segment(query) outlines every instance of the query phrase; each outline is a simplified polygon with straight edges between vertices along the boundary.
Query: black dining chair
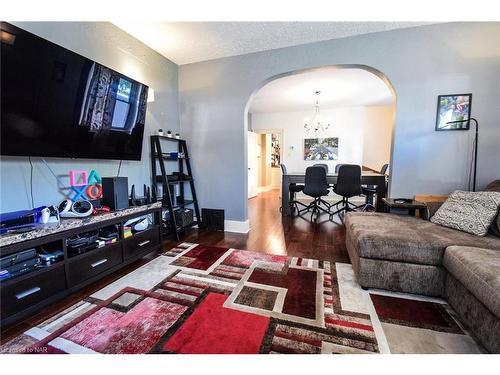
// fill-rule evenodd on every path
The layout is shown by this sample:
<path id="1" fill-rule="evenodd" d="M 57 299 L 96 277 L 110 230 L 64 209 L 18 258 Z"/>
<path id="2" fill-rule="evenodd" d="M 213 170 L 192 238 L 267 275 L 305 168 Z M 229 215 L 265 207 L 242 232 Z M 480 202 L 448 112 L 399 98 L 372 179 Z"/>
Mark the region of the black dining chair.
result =
<path id="1" fill-rule="evenodd" d="M 361 181 L 361 168 L 359 165 L 345 164 L 339 167 L 336 186 L 335 184 L 334 192 L 342 197 L 343 199 L 331 205 L 336 207 L 342 205 L 339 209 L 332 213 L 330 213 L 330 219 L 333 220 L 333 216 L 338 213 L 342 220 L 342 213 L 356 210 L 364 205 L 357 206 L 348 200 L 351 198 L 362 194 Z"/>
<path id="2" fill-rule="evenodd" d="M 316 167 L 317 166 L 325 168 L 327 175 L 329 171 L 329 168 L 327 164 L 319 163 L 312 165 Z"/>
<path id="3" fill-rule="evenodd" d="M 304 206 L 302 207 L 307 207 L 307 205 L 301 202 L 296 200 L 296 193 L 300 192 L 304 190 L 304 185 L 294 183 L 290 183 L 292 184 L 289 184 L 289 203 L 292 210 L 292 214 L 295 209 L 299 212 L 299 205 Z M 282 172 L 282 176 L 286 175 L 287 173 L 287 169 L 285 165 L 284 164 L 280 164 L 280 165 Z M 282 207 L 280 207 L 280 212 L 282 209 Z M 283 191 L 282 194 L 284 193 Z"/>
<path id="4" fill-rule="evenodd" d="M 317 163 L 312 166 L 317 167 L 323 167 L 325 170 L 327 175 L 329 172 L 329 168 L 328 164 L 321 163 Z M 329 210 L 331 207 L 331 206 L 327 201 L 321 200 L 321 203 L 325 204 L 325 205 Z M 335 186 L 331 184 L 328 184 L 329 189 L 330 188 L 332 188 Z"/>
<path id="5" fill-rule="evenodd" d="M 376 193 L 377 186 L 375 185 L 368 185 L 366 186 L 362 186 L 362 191 L 364 196 L 365 194 L 366 198 L 365 203 L 368 209 L 369 206 L 370 207 L 374 209 L 374 196 Z M 386 175 L 389 165 L 390 164 L 384 164 L 380 170 L 380 174 L 385 175 Z"/>
<path id="6" fill-rule="evenodd" d="M 338 174 L 339 172 L 340 167 L 346 164 L 337 164 L 335 167 L 335 174 Z"/>
<path id="7" fill-rule="evenodd" d="M 334 169 L 336 175 L 337 173 L 338 175 L 339 170 L 342 165 L 346 165 L 344 164 L 337 164 Z M 336 184 L 332 184 L 331 186 L 334 190 L 336 185 Z"/>
<path id="8" fill-rule="evenodd" d="M 329 211 L 320 205 L 322 203 L 328 207 L 328 203 L 321 198 L 329 194 L 327 179 L 327 174 L 325 168 L 320 166 L 311 166 L 306 169 L 305 182 L 303 193 L 313 198 L 313 201 L 305 208 L 299 211 L 300 215 L 302 212 L 312 210 L 311 217 L 311 222 L 315 213 L 316 215 L 316 220 L 319 216 L 320 212 L 329 213 Z"/>

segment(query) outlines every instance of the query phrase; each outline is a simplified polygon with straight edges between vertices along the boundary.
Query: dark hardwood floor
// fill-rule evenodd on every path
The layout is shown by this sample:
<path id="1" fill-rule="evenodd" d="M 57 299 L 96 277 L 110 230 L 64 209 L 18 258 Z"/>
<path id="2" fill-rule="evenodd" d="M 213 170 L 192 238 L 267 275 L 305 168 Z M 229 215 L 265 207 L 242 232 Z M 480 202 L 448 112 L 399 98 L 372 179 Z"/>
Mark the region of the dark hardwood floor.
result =
<path id="1" fill-rule="evenodd" d="M 279 208 L 280 207 L 279 190 L 271 190 L 249 200 L 249 218 L 251 230 L 247 234 L 224 232 L 203 231 L 192 228 L 183 235 L 182 241 L 198 243 L 206 245 L 250 250 L 264 253 L 303 257 L 334 262 L 350 263 L 345 246 L 345 230 L 343 225 L 328 221 L 328 215 L 324 214 L 314 223 L 309 222 L 310 214 L 303 217 L 290 217 L 282 218 Z M 96 282 L 56 303 L 41 310 L 29 318 L 23 321 L 7 327 L 2 327 L 0 335 L 0 342 L 3 343 L 76 303 L 156 257 L 159 254 L 152 254 Z M 179 243 L 172 241 L 164 241 L 163 246 L 164 252 Z"/>
<path id="2" fill-rule="evenodd" d="M 309 222 L 310 214 L 300 217 L 288 217 L 282 218 L 279 208 L 280 207 L 279 190 L 271 190 L 249 200 L 249 218 L 251 231 L 247 234 L 212 232 L 208 233 L 195 231 L 188 233 L 184 239 L 189 242 L 208 244 L 215 246 L 229 247 L 273 254 L 287 255 L 342 262 L 350 262 L 345 246 L 345 231 L 343 225 L 328 221 L 328 215 L 324 214 L 315 223 Z"/>

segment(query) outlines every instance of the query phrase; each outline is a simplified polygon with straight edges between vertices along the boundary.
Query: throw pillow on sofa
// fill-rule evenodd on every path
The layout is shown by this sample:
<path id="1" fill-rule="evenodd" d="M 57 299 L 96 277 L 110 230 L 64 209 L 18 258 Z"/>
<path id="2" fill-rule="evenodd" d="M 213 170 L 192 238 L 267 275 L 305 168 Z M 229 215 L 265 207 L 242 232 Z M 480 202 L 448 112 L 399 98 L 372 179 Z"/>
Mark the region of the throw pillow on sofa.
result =
<path id="1" fill-rule="evenodd" d="M 500 204 L 500 192 L 485 191 L 481 192 L 454 191 L 442 205 L 431 219 L 433 223 L 459 230 L 480 236 L 485 236 L 488 232 L 490 226 L 497 215 Z"/>
<path id="2" fill-rule="evenodd" d="M 494 220 L 490 228 L 490 232 L 498 237 L 500 237 L 500 211 L 497 215 L 496 220 Z M 496 180 L 492 182 L 485 188 L 485 191 L 493 191 L 500 192 L 500 180 Z"/>

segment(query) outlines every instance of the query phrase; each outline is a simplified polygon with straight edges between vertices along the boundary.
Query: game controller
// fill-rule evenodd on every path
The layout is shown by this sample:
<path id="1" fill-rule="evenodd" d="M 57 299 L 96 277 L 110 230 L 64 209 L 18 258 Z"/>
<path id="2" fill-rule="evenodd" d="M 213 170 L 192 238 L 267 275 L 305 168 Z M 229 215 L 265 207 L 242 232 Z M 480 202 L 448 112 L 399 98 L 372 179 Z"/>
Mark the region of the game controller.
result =
<path id="1" fill-rule="evenodd" d="M 48 206 L 50 207 L 45 207 L 40 210 L 39 217 L 39 223 L 45 224 L 50 223 L 59 223 L 60 221 L 59 212 L 56 206 Z"/>

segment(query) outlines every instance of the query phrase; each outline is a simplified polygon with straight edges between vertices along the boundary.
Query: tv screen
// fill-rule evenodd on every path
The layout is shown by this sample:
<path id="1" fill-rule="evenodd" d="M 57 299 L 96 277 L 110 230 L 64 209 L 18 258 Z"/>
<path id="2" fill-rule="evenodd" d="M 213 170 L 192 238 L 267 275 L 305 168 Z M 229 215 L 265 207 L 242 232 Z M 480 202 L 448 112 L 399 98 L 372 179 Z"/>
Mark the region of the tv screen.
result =
<path id="1" fill-rule="evenodd" d="M 1 22 L 1 155 L 105 159 L 141 160 L 148 87 L 128 77 L 89 59 L 8 23 Z"/>

